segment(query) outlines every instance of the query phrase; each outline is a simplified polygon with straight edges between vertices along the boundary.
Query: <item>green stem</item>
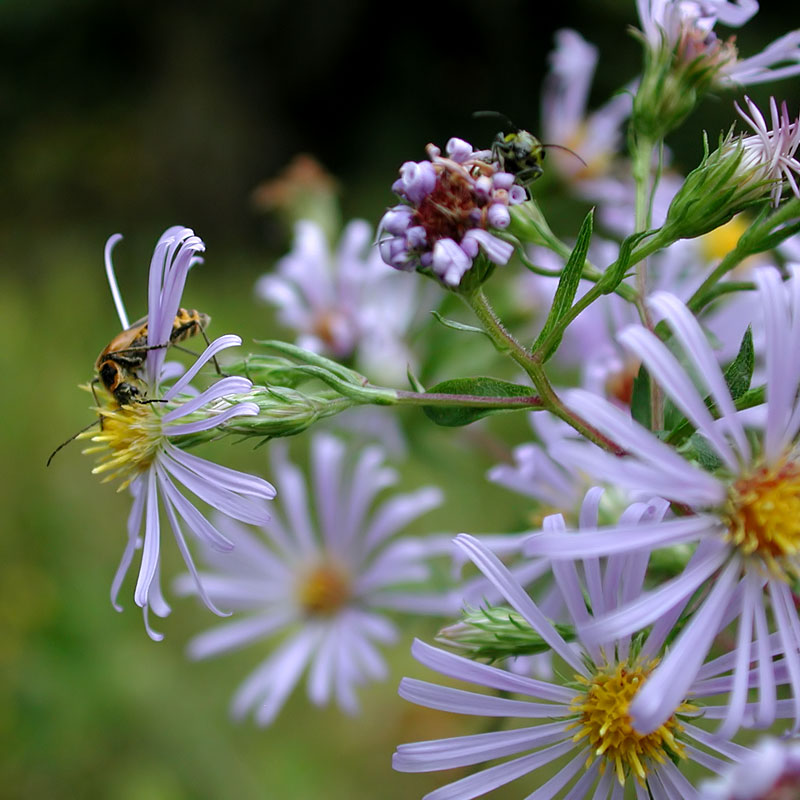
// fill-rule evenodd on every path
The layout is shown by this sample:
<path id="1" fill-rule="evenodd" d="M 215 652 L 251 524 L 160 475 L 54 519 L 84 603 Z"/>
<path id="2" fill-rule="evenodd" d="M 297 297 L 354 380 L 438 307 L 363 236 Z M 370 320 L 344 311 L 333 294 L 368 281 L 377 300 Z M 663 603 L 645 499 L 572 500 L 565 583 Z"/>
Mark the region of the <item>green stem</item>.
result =
<path id="1" fill-rule="evenodd" d="M 656 142 L 647 137 L 641 136 L 633 140 L 633 173 L 636 184 L 635 232 L 641 232 L 650 229 L 653 199 L 661 170 L 662 146 L 660 142 Z M 642 324 L 650 330 L 654 331 L 654 324 L 646 304 L 648 260 L 645 256 L 636 265 L 636 284 L 637 298 L 635 302 Z M 651 382 L 650 391 L 650 399 L 651 423 L 654 430 L 661 430 L 664 425 L 664 407 L 663 396 L 657 384 Z M 659 146 L 659 160 L 656 175 L 652 175 L 651 164 L 654 151 Z"/>
<path id="2" fill-rule="evenodd" d="M 545 407 L 538 395 L 508 397 L 504 396 L 482 396 L 462 394 L 414 392 L 410 391 L 397 390 L 397 405 L 452 407 L 484 407 L 498 409 L 541 409 Z"/>
<path id="3" fill-rule="evenodd" d="M 547 409 L 566 422 L 583 436 L 594 443 L 612 452 L 621 453 L 621 449 L 564 406 L 549 381 L 540 360 L 527 350 L 503 325 L 495 313 L 483 291 L 480 288 L 470 295 L 462 296 L 479 320 L 498 351 L 507 355 L 526 371 L 537 391 L 542 408 Z M 597 285 L 590 292 L 598 291 L 601 295 Z"/>
<path id="4" fill-rule="evenodd" d="M 533 273 L 544 276 L 560 278 L 564 270 L 558 269 L 550 269 L 538 266 L 528 259 L 522 248 L 518 247 L 517 254 L 523 265 Z M 581 277 L 596 284 L 603 279 L 604 273 L 587 259 Z M 619 283 L 613 291 L 628 302 L 635 303 L 638 296 L 634 288 L 624 283 Z M 571 253 L 570 248 L 563 242 L 557 240 L 558 245 L 549 248 L 567 261 Z"/>
<path id="5" fill-rule="evenodd" d="M 781 241 L 796 232 L 797 217 L 800 213 L 800 200 L 794 198 L 781 206 L 771 214 L 753 223 L 741 237 L 735 248 L 724 257 L 720 263 L 704 281 L 688 301 L 687 305 L 694 313 L 698 312 L 720 293 L 715 286 L 723 277 L 734 269 L 748 256 L 773 248 Z M 793 221 L 796 225 L 787 225 Z M 777 231 L 784 224 L 785 228 Z"/>

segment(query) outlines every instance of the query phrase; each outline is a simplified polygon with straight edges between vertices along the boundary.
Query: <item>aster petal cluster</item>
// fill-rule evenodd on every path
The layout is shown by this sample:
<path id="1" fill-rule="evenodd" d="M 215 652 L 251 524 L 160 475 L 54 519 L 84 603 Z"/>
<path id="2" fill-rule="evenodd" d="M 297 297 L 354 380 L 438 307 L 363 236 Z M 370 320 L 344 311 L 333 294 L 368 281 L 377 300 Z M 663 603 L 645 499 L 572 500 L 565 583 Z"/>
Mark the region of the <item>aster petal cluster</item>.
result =
<path id="1" fill-rule="evenodd" d="M 100 432 L 82 434 L 94 444 L 83 452 L 99 454 L 99 464 L 92 472 L 121 482 L 119 489 L 129 488 L 133 501 L 127 524 L 128 540 L 111 588 L 112 606 L 121 611 L 116 598 L 137 551 L 142 553 L 133 601 L 143 609 L 145 626 L 152 639 L 163 638 L 149 625 L 148 610 L 164 618 L 171 610 L 163 596 L 160 583 L 161 511 L 162 506 L 180 553 L 207 607 L 219 615 L 226 613 L 213 604 L 199 581 L 185 534 L 223 552 L 234 546 L 186 495 L 185 490 L 202 502 L 237 520 L 257 524 L 269 519 L 265 502 L 275 495 L 274 489 L 267 481 L 202 459 L 180 448 L 181 437 L 224 427 L 228 419 L 259 413 L 255 403 L 233 399 L 249 392 L 252 382 L 237 376 L 223 377 L 199 393 L 190 384 L 202 367 L 223 350 L 241 344 L 240 337 L 230 334 L 216 338 L 182 375 L 166 386 L 177 373 L 165 361 L 166 351 L 188 273 L 205 245 L 189 228 L 172 227 L 158 241 L 150 266 L 148 293 L 148 350 L 143 370 L 136 378 L 142 385 L 143 401 L 122 405 L 104 391 L 100 391 Z M 128 322 L 113 273 L 111 250 L 120 237 L 113 236 L 106 246 L 106 267 L 122 325 L 127 328 Z"/>
<path id="2" fill-rule="evenodd" d="M 800 29 L 790 32 L 769 45 L 761 54 L 740 60 L 733 40 L 722 41 L 713 30 L 718 22 L 728 27 L 742 27 L 758 12 L 759 4 L 756 0 L 705 0 L 699 3 L 692 0 L 637 0 L 637 7 L 644 35 L 653 48 L 664 46 L 675 52 L 679 60 L 696 68 L 712 70 L 714 82 L 724 86 L 748 85 L 792 76 L 800 73 Z"/>
<path id="3" fill-rule="evenodd" d="M 518 675 L 416 641 L 411 652 L 424 665 L 451 679 L 505 693 L 501 697 L 405 677 L 400 685 L 400 695 L 413 703 L 458 714 L 525 720 L 525 725 L 512 729 L 399 745 L 392 762 L 396 771 L 423 772 L 473 766 L 502 759 L 425 795 L 425 800 L 475 798 L 530 775 L 527 786 L 536 790 L 526 797 L 547 800 L 566 792 L 566 797 L 621 798 L 628 786 L 639 797 L 658 797 L 670 800 L 689 800 L 698 796 L 679 767 L 690 759 L 717 773 L 746 753 L 742 747 L 714 739 L 690 720 L 698 714 L 695 705 L 685 700 L 675 706 L 672 715 L 645 737 L 634 732 L 629 713 L 630 701 L 642 685 L 648 685 L 665 631 L 656 632 L 643 646 L 626 635 L 588 642 L 579 636 L 577 650 L 567 643 L 508 570 L 480 541 L 463 533 L 455 540 L 507 602 L 545 640 L 574 676 L 573 681 L 556 683 Z M 627 555 L 604 558 L 586 557 L 579 568 L 571 562 L 554 564 L 553 573 L 573 624 L 579 627 L 592 617 L 586 602 L 596 611 L 609 611 L 640 594 L 648 556 Z M 634 530 L 656 508 L 638 503 L 623 515 Z M 560 759 L 570 760 L 547 780 L 536 776 L 536 771 Z M 547 529 L 564 529 L 563 519 L 554 515 L 545 522 Z M 730 681 L 720 677 L 717 692 Z"/>
<path id="4" fill-rule="evenodd" d="M 255 533 L 229 520 L 219 519 L 227 537 L 236 544 L 236 552 L 222 556 L 212 548 L 203 548 L 210 570 L 202 578 L 211 599 L 245 615 L 195 637 L 188 650 L 192 658 L 205 658 L 265 640 L 281 639 L 269 657 L 243 682 L 233 699 L 232 714 L 239 719 L 252 711 L 258 725 L 270 725 L 306 671 L 308 698 L 318 706 L 334 703 L 350 715 L 358 712 L 357 686 L 386 678 L 386 666 L 378 647 L 395 643 L 399 631 L 386 612 L 441 613 L 442 601 L 413 592 L 428 576 L 427 557 L 431 548 L 424 540 L 396 536 L 400 530 L 441 502 L 441 491 L 432 487 L 389 497 L 372 509 L 378 494 L 396 482 L 396 473 L 385 464 L 381 447 L 367 447 L 360 452 L 350 472 L 346 468 L 350 454 L 342 441 L 328 434 L 318 434 L 311 440 L 312 495 L 299 468 L 289 461 L 281 441 L 272 446 L 273 469 L 281 502 L 270 520 Z M 198 584 L 187 575 L 179 583 L 180 591 L 196 593 Z"/>
<path id="5" fill-rule="evenodd" d="M 720 776 L 714 780 L 709 780 L 701 784 L 699 792 L 700 800 L 789 800 L 800 795 L 800 741 L 796 738 L 783 739 L 765 738 L 739 763 L 732 765 Z"/>
<path id="6" fill-rule="evenodd" d="M 800 197 L 800 189 L 794 175 L 800 172 L 800 162 L 794 157 L 800 142 L 800 120 L 790 117 L 786 103 L 781 103 L 780 112 L 774 98 L 770 98 L 771 127 L 755 104 L 746 96 L 747 113 L 737 105 L 739 115 L 754 129 L 755 135 L 742 138 L 741 143 L 744 152 L 738 173 L 754 184 L 763 183 L 773 186 L 770 193 L 773 206 L 778 207 L 786 181 L 795 197 Z"/>
<path id="7" fill-rule="evenodd" d="M 555 33 L 555 48 L 549 55 L 550 70 L 544 84 L 542 94 L 542 128 L 545 141 L 560 145 L 548 152 L 548 163 L 553 164 L 581 195 L 593 200 L 603 198 L 606 177 L 619 153 L 623 137 L 622 127 L 631 110 L 631 97 L 629 92 L 618 93 L 600 108 L 592 112 L 588 111 L 588 98 L 598 59 L 598 49 L 573 30 L 563 29 Z M 560 148 L 568 148 L 572 153 Z"/>
<path id="8" fill-rule="evenodd" d="M 668 608 L 676 621 L 697 590 L 708 589 L 648 683 L 630 705 L 636 729 L 645 733 L 661 724 L 687 692 L 691 682 L 706 669 L 702 664 L 719 632 L 731 625 L 735 628 L 736 649 L 717 661 L 726 661 L 734 677 L 720 733 L 729 737 L 742 725 L 767 726 L 788 713 L 800 725 L 800 625 L 792 588 L 799 573 L 800 472 L 795 444 L 800 428 L 800 367 L 792 345 L 800 324 L 800 273 L 795 266 L 786 285 L 775 268 L 759 268 L 755 274 L 759 309 L 765 324 L 766 403 L 754 416 L 738 413 L 719 366 L 700 325 L 681 302 L 667 292 L 654 295 L 649 305 L 668 325 L 689 368 L 683 368 L 674 354 L 652 333 L 639 325 L 626 328 L 619 339 L 642 360 L 650 375 L 696 430 L 711 454 L 703 466 L 687 459 L 603 399 L 576 390 L 566 397 L 570 408 L 592 420 L 597 429 L 617 443 L 628 455 L 618 459 L 571 442 L 561 453 L 591 474 L 599 474 L 632 491 L 655 491 L 685 510 L 683 517 L 642 527 L 634 537 L 612 528 L 570 537 L 537 535 L 529 542 L 529 551 L 555 558 L 577 557 L 588 545 L 593 553 L 637 552 L 692 542 L 698 545 L 683 573 L 584 629 L 588 639 L 633 632 L 653 623 Z M 775 687 L 785 681 L 794 699 L 779 701 Z M 749 689 L 757 688 L 757 702 L 748 704 Z M 706 396 L 714 403 L 715 415 L 707 408 Z"/>
<path id="9" fill-rule="evenodd" d="M 444 157 L 438 147 L 428 144 L 429 161 L 404 163 L 392 189 L 404 202 L 386 211 L 381 221 L 380 252 L 385 262 L 396 269 L 407 271 L 420 270 L 433 272 L 446 286 L 457 287 L 481 251 L 493 265 L 506 264 L 514 251 L 512 245 L 492 233 L 492 229 L 502 230 L 510 224 L 509 206 L 523 202 L 527 197 L 525 189 L 515 183 L 515 175 L 500 170 L 489 151 L 476 151 L 464 140 L 453 138 L 447 142 Z"/>

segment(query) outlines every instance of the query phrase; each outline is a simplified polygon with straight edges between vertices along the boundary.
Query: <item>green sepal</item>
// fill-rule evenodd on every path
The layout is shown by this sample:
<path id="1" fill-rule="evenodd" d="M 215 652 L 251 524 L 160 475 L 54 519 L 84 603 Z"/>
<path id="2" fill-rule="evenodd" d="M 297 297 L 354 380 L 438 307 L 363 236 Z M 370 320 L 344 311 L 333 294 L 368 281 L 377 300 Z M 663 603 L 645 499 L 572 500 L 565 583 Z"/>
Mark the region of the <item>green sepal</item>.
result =
<path id="1" fill-rule="evenodd" d="M 530 655 L 550 651 L 550 646 L 516 610 L 500 606 L 487 606 L 477 609 L 466 608 L 462 613 L 460 621 L 441 630 L 436 638 L 438 642 L 453 648 L 468 658 L 495 661 L 526 655 Z M 576 637 L 574 628 L 568 625 L 553 623 L 556 629 L 565 641 L 574 641 Z"/>

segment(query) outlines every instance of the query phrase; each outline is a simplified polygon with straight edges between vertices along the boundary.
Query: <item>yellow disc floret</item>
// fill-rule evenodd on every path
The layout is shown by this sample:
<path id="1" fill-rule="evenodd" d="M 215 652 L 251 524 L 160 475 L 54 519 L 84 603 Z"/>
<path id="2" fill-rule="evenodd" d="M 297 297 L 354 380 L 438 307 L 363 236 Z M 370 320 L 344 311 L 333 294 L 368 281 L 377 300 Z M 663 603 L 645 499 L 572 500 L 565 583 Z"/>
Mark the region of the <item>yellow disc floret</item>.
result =
<path id="1" fill-rule="evenodd" d="M 579 695 L 571 702 L 571 710 L 578 713 L 579 717 L 570 727 L 577 728 L 573 741 L 585 740 L 591 749 L 586 767 L 596 758 L 601 759 L 600 769 L 603 773 L 607 766 L 613 770 L 620 784 L 624 785 L 627 777 L 632 773 L 643 786 L 648 775 L 648 767 L 651 762 L 664 763 L 669 756 L 685 758 L 684 748 L 675 737 L 683 729 L 674 715 L 656 730 L 646 735 L 638 734 L 633 728 L 629 712 L 631 701 L 657 663 L 652 661 L 642 665 L 622 663 L 599 670 L 588 679 L 577 675 L 577 680 L 586 687 L 585 693 Z M 682 703 L 675 713 L 689 711 L 692 707 Z"/>
<path id="2" fill-rule="evenodd" d="M 326 563 L 317 566 L 303 574 L 297 584 L 297 592 L 299 601 L 306 614 L 315 616 L 320 615 L 332 615 L 349 601 L 351 594 L 351 588 L 349 576 L 343 568 L 337 565 Z"/>
<path id="3" fill-rule="evenodd" d="M 89 438 L 96 445 L 83 450 L 85 454 L 101 453 L 98 465 L 92 470 L 93 474 L 104 474 L 103 482 L 121 478 L 120 491 L 127 487 L 137 476 L 150 467 L 164 440 L 162 420 L 151 404 L 120 405 L 112 403 L 107 406 L 100 406 L 96 409 L 100 417 L 101 431 L 81 434 L 80 438 Z"/>
<path id="4" fill-rule="evenodd" d="M 771 573 L 787 581 L 799 575 L 797 556 L 800 551 L 800 468 L 794 461 L 786 461 L 775 466 L 762 467 L 735 482 L 729 495 L 727 511 L 728 538 L 744 555 L 759 558 L 767 566 Z"/>

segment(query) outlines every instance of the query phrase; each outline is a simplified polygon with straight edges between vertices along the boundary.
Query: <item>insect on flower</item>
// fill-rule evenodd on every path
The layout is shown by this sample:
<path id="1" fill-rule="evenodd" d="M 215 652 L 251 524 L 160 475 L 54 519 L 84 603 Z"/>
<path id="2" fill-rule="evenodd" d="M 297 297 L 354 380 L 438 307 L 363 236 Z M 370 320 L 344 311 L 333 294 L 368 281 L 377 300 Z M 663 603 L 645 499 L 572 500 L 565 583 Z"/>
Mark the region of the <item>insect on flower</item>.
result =
<path id="1" fill-rule="evenodd" d="M 147 346 L 148 328 L 147 317 L 142 318 L 113 338 L 100 354 L 95 363 L 97 378 L 115 399 L 119 405 L 127 405 L 133 402 L 138 402 L 141 395 L 139 373 L 144 365 L 147 353 L 154 347 L 169 347 L 199 334 L 205 335 L 205 329 L 211 319 L 206 313 L 180 308 L 173 322 L 168 342 L 163 345 Z"/>
<path id="2" fill-rule="evenodd" d="M 498 132 L 491 148 L 492 157 L 499 165 L 501 170 L 511 173 L 515 176 L 515 182 L 527 189 L 536 180 L 543 174 L 542 166 L 545 155 L 545 148 L 552 147 L 562 149 L 575 155 L 585 166 L 585 162 L 577 154 L 565 147 L 553 144 L 543 144 L 535 135 L 517 126 L 505 115 L 494 111 L 478 111 L 473 114 L 474 117 L 498 117 L 506 122 L 507 126 L 512 129 L 510 133 Z"/>
<path id="3" fill-rule="evenodd" d="M 223 376 L 201 391 L 190 384 L 200 370 L 221 351 L 241 344 L 241 338 L 230 333 L 213 340 L 184 372 L 164 363 L 167 348 L 203 330 L 208 317 L 180 309 L 181 297 L 190 268 L 199 261 L 205 245 L 190 229 L 173 225 L 159 238 L 150 264 L 147 316 L 131 327 L 114 275 L 111 252 L 121 235 L 110 236 L 105 249 L 106 272 L 123 331 L 105 350 L 98 362 L 120 366 L 124 384 L 126 377 L 139 394 L 127 404 L 101 385 L 95 412 L 102 421 L 99 431 L 76 436 L 92 443 L 83 452 L 98 457 L 92 472 L 105 482 L 116 481 L 119 491 L 129 489 L 132 503 L 127 525 L 127 542 L 110 590 L 113 608 L 123 610 L 117 599 L 126 576 L 138 552 L 141 556 L 133 601 L 141 608 L 147 633 L 155 641 L 163 637 L 150 626 L 149 614 L 165 617 L 171 612 L 161 590 L 162 531 L 171 529 L 178 551 L 197 584 L 197 594 L 211 611 L 224 617 L 229 613 L 216 607 L 200 581 L 187 540 L 189 536 L 220 552 L 229 552 L 234 546 L 208 519 L 201 504 L 218 510 L 222 516 L 251 524 L 264 524 L 269 518 L 265 502 L 275 497 L 275 489 L 263 479 L 225 467 L 185 451 L 185 436 L 211 430 L 223 431 L 230 418 L 256 415 L 259 407 L 249 399 L 253 382 L 241 376 Z M 114 360 L 124 350 L 131 359 Z M 162 510 L 168 524 L 162 523 Z"/>
<path id="4" fill-rule="evenodd" d="M 92 383 L 100 382 L 114 399 L 119 406 L 150 402 L 143 398 L 143 383 L 140 373 L 145 364 L 147 353 L 153 349 L 168 348 L 195 336 L 201 334 L 208 344 L 205 330 L 210 321 L 210 316 L 202 312 L 180 308 L 175 316 L 168 342 L 162 345 L 148 345 L 148 317 L 141 318 L 114 337 L 97 358 L 95 364 L 96 376 Z M 58 446 L 50 455 L 47 462 L 48 467 L 56 453 L 82 433 L 97 424 L 102 427 L 102 417 L 99 417 Z M 213 362 L 219 374 L 219 367 L 214 357 Z"/>

